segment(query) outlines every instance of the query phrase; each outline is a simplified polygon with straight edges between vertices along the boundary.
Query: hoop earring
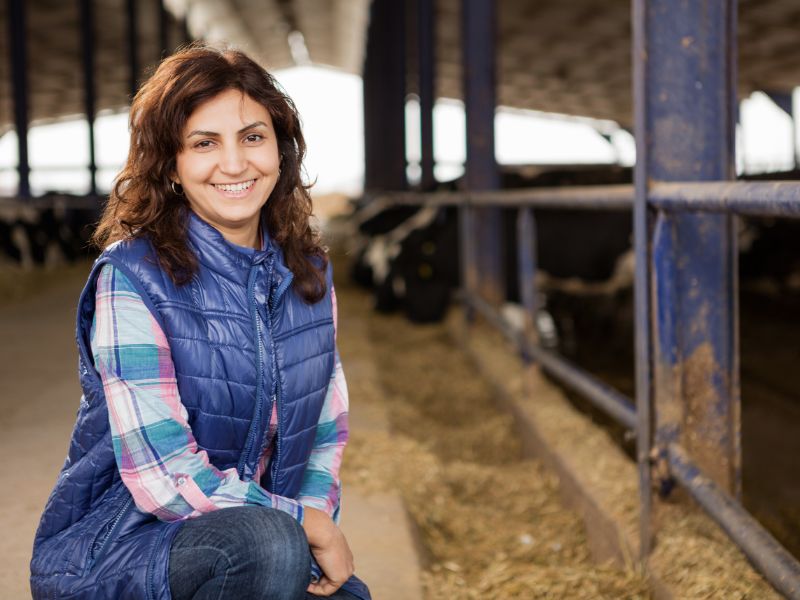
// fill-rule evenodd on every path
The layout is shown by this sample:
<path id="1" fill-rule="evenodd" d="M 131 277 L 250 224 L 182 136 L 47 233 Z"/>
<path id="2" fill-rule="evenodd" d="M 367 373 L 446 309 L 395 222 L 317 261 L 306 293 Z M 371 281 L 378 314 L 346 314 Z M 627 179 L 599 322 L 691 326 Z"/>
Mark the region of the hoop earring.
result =
<path id="1" fill-rule="evenodd" d="M 175 195 L 180 196 L 184 195 L 184 191 L 182 185 L 171 180 L 170 185 L 172 191 Z"/>

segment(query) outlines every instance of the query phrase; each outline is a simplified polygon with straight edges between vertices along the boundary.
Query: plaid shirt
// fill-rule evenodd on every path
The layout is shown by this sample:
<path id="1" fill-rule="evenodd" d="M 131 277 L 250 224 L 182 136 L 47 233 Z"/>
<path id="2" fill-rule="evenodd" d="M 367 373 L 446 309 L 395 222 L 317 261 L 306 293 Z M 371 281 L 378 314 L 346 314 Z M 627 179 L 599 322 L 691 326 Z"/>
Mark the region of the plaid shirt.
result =
<path id="1" fill-rule="evenodd" d="M 124 274 L 109 263 L 101 268 L 96 287 L 96 309 L 92 324 L 91 345 L 96 367 L 102 380 L 107 401 L 114 450 L 121 477 L 139 508 L 167 522 L 192 517 L 222 508 L 251 504 L 277 508 L 303 522 L 303 505 L 323 510 L 338 522 L 340 494 L 339 466 L 348 436 L 348 393 L 338 353 L 319 421 L 313 449 L 297 499 L 270 494 L 256 482 L 268 463 L 273 446 L 277 414 L 273 406 L 266 450 L 259 463 L 259 468 L 253 481 L 241 481 L 235 468 L 220 471 L 209 462 L 206 452 L 198 447 L 188 423 L 188 414 L 180 399 L 173 362 L 166 336 L 134 287 Z M 335 294 L 331 289 L 335 327 L 337 316 Z"/>

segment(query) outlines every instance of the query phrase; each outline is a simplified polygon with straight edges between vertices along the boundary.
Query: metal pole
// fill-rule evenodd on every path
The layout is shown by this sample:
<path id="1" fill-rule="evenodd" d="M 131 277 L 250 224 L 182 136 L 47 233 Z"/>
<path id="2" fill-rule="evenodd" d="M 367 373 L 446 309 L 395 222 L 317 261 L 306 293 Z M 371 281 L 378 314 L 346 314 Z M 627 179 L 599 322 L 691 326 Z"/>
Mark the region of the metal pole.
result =
<path id="1" fill-rule="evenodd" d="M 158 28 L 160 55 L 161 60 L 162 59 L 170 55 L 169 40 L 169 16 L 165 5 L 164 0 L 158 0 Z"/>
<path id="2" fill-rule="evenodd" d="M 89 138 L 89 165 L 90 181 L 89 194 L 93 196 L 97 194 L 96 185 L 96 166 L 94 132 L 94 122 L 96 111 L 96 97 L 94 69 L 94 54 L 95 50 L 94 37 L 94 13 L 93 0 L 80 0 L 80 8 L 83 70 L 84 76 L 84 102 Z"/>
<path id="3" fill-rule="evenodd" d="M 364 76 L 365 144 L 365 190 L 406 190 L 405 110 L 405 3 L 389 0 L 375 0 L 371 6 L 367 51 Z"/>
<path id="4" fill-rule="evenodd" d="M 792 181 L 733 181 L 728 182 L 676 183 L 655 183 L 650 188 L 650 205 L 665 211 L 699 211 L 723 213 L 734 213 L 742 215 L 800 218 L 800 184 Z"/>
<path id="5" fill-rule="evenodd" d="M 650 459 L 652 440 L 652 348 L 650 332 L 650 315 L 651 311 L 649 286 L 651 261 L 649 252 L 650 220 L 647 202 L 647 181 L 649 149 L 646 139 L 649 123 L 646 103 L 651 95 L 646 69 L 646 0 L 635 0 L 633 4 L 633 72 L 636 161 L 634 173 L 635 198 L 634 203 L 634 230 L 635 276 L 634 289 L 636 414 L 637 448 L 636 454 L 639 484 L 640 513 L 639 517 L 640 540 L 640 559 L 644 565 L 651 551 L 652 541 L 652 493 Z"/>
<path id="6" fill-rule="evenodd" d="M 719 487 L 740 496 L 740 407 L 739 398 L 735 216 L 651 213 L 648 208 L 649 181 L 714 181 L 730 179 L 734 175 L 735 87 L 735 0 L 708 3 L 675 3 L 670 0 L 636 0 L 634 6 L 634 80 L 637 148 L 635 222 L 637 261 L 637 410 L 639 414 L 639 464 L 642 490 L 642 549 L 648 550 L 649 478 L 647 467 L 651 405 L 657 453 L 663 458 L 669 445 L 679 442 Z"/>
<path id="7" fill-rule="evenodd" d="M 26 4 L 24 0 L 8 0 L 8 20 L 10 47 L 10 55 L 15 129 L 17 134 L 18 156 L 18 196 L 22 198 L 30 198 L 30 170 L 28 152 L 28 100 L 27 55 Z"/>
<path id="8" fill-rule="evenodd" d="M 496 34 L 496 6 L 494 0 L 462 0 L 462 32 L 464 95 L 466 119 L 466 188 L 470 191 L 497 189 L 499 181 L 494 152 L 494 121 L 496 88 L 495 40 Z M 467 207 L 462 222 L 462 236 L 468 245 L 465 257 L 468 265 L 476 260 L 478 282 L 467 282 L 478 287 L 466 288 L 468 293 L 479 291 L 487 301 L 497 306 L 504 300 L 504 278 L 502 236 L 502 213 L 499 209 L 487 208 L 478 209 Z M 480 252 L 475 252 L 475 248 L 480 248 Z"/>
<path id="9" fill-rule="evenodd" d="M 421 153 L 420 165 L 421 169 L 421 177 L 420 190 L 427 191 L 434 189 L 436 183 L 434 172 L 433 110 L 435 101 L 435 21 L 434 0 L 418 0 L 418 54 L 420 121 Z"/>
<path id="10" fill-rule="evenodd" d="M 380 137 L 380 142 L 383 146 L 381 165 L 383 174 L 382 188 L 386 190 L 403 190 L 407 189 L 406 165 L 405 122 L 406 34 L 405 27 L 406 13 L 404 3 L 393 0 L 377 0 L 381 15 L 379 41 L 382 51 L 378 53 L 382 59 L 380 67 L 381 82 L 378 88 L 380 96 L 379 104 L 381 120 L 376 132 Z"/>
<path id="11" fill-rule="evenodd" d="M 636 424 L 636 416 L 633 404 L 627 397 L 557 354 L 548 351 L 537 345 L 530 343 L 518 329 L 512 326 L 500 315 L 499 311 L 476 295 L 464 299 L 468 304 L 521 350 L 522 354 L 530 357 L 538 363 L 542 369 L 567 387 L 582 395 L 609 416 L 632 430 Z"/>
<path id="12" fill-rule="evenodd" d="M 138 90 L 139 65 L 138 56 L 138 34 L 137 11 L 137 0 L 126 0 L 127 24 L 127 38 L 129 65 L 129 85 L 131 100 L 135 96 Z"/>
<path id="13" fill-rule="evenodd" d="M 793 95 L 791 91 L 783 92 L 771 90 L 772 91 L 765 90 L 764 93 L 782 110 L 788 115 L 791 121 L 791 136 L 792 158 L 792 165 L 795 169 L 798 164 L 797 147 L 796 138 L 797 140 L 796 124 L 793 107 Z"/>
<path id="14" fill-rule="evenodd" d="M 376 8 L 374 3 L 370 7 L 370 22 L 367 32 L 366 48 L 362 76 L 364 132 L 364 191 L 374 191 L 378 186 L 375 165 L 375 158 L 378 151 L 377 142 L 375 134 L 376 124 L 375 114 L 376 110 L 376 87 L 380 84 L 376 68 L 377 36 L 374 20 Z"/>
<path id="15" fill-rule="evenodd" d="M 521 207 L 517 212 L 517 229 L 518 277 L 521 301 L 525 311 L 525 335 L 534 345 L 539 343 L 535 324 L 537 316 L 537 288 L 536 283 L 537 257 L 536 224 L 533 210 L 529 207 Z M 531 359 L 526 350 L 523 357 L 527 360 Z"/>

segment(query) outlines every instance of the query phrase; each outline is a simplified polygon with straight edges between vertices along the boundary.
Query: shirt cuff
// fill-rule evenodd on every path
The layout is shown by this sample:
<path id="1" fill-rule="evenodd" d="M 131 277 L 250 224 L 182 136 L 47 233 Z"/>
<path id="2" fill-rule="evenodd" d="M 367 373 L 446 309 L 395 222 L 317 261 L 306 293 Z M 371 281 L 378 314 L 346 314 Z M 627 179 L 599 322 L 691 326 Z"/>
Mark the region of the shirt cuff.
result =
<path id="1" fill-rule="evenodd" d="M 178 492 L 189 505 L 200 513 L 206 513 L 218 510 L 218 508 L 206 495 L 196 483 L 191 476 L 183 474 L 179 474 L 174 477 L 175 486 Z"/>

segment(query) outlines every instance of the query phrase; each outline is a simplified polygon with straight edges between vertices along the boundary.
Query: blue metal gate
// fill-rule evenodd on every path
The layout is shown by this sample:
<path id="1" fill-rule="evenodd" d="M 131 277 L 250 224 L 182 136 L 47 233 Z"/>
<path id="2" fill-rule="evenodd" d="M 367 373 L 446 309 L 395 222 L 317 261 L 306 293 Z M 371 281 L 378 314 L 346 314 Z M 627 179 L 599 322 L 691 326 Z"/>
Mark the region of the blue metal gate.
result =
<path id="1" fill-rule="evenodd" d="M 632 0 L 635 127 L 637 154 L 635 185 L 493 191 L 479 172 L 467 193 L 396 194 L 397 201 L 461 206 L 463 298 L 468 311 L 479 313 L 517 343 L 521 351 L 567 387 L 577 391 L 617 421 L 636 432 L 640 496 L 641 558 L 649 556 L 652 539 L 651 506 L 654 483 L 667 490 L 674 482 L 682 486 L 730 536 L 771 583 L 790 598 L 800 598 L 800 564 L 741 505 L 740 405 L 736 223 L 739 215 L 800 218 L 800 182 L 734 182 L 734 139 L 736 107 L 736 1 L 730 0 L 679 2 L 672 0 Z M 537 345 L 530 323 L 536 310 L 535 211 L 554 209 L 634 211 L 636 363 L 636 397 L 634 401 L 557 355 Z M 498 281 L 500 241 L 493 215 L 501 207 L 517 207 L 518 278 L 522 300 L 530 322 L 522 334 L 505 323 L 498 309 L 503 300 L 502 281 Z M 651 481 L 656 472 L 664 481 Z M 467 183 L 471 166 L 467 158 Z"/>

